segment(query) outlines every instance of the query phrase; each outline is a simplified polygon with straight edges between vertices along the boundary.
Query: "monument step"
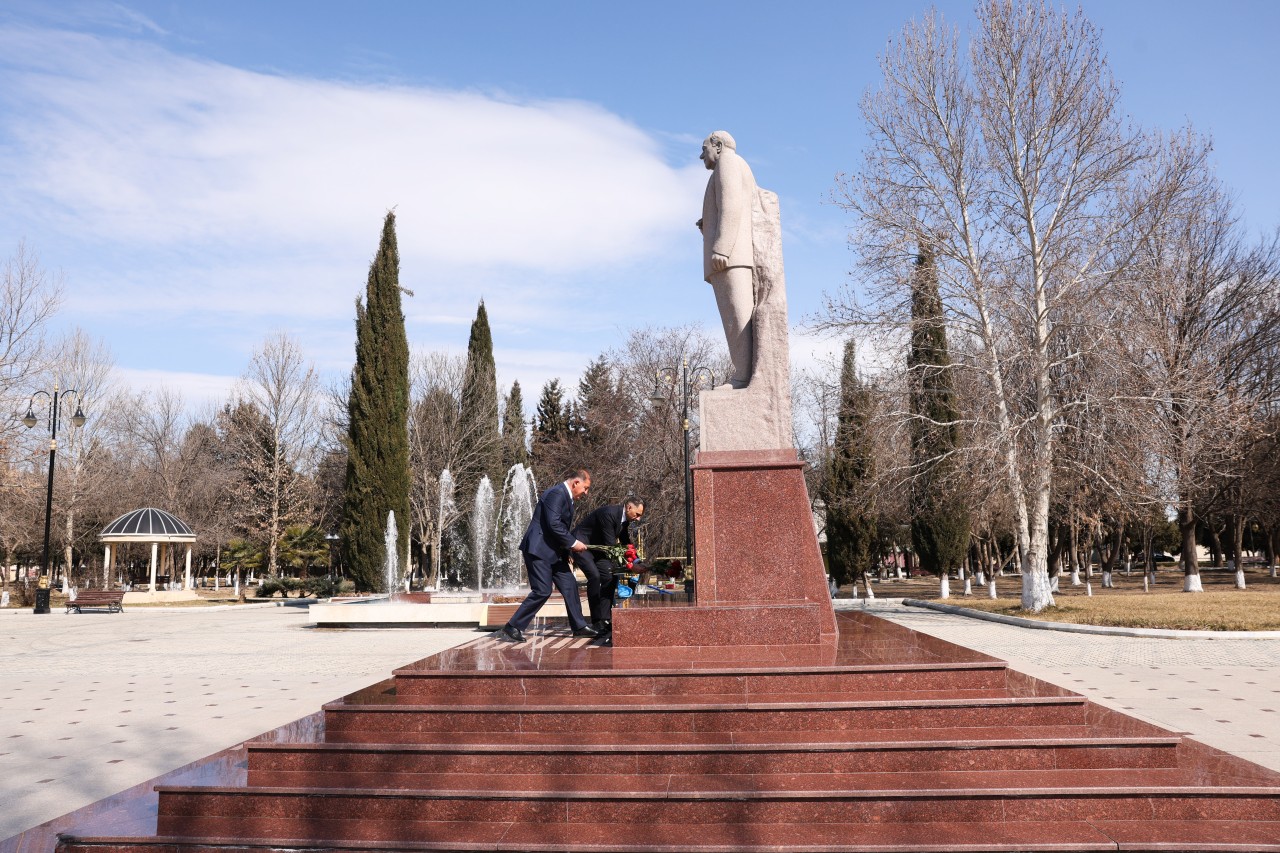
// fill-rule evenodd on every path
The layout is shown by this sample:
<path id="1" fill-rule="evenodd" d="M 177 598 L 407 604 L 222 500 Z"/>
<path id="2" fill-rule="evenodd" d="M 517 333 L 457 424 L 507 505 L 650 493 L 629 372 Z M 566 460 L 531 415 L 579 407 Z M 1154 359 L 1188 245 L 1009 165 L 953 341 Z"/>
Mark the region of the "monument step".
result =
<path id="1" fill-rule="evenodd" d="M 966 792 L 1014 787 L 1054 792 L 1077 787 L 1104 788 L 1125 791 L 1141 788 L 1205 788 L 1210 782 L 1193 780 L 1186 772 L 1173 768 L 1103 768 L 1060 770 L 990 769 L 974 770 L 904 770 L 870 771 L 783 770 L 754 772 L 620 772 L 598 761 L 595 772 L 563 772 L 532 770 L 515 761 L 500 770 L 480 771 L 409 772 L 392 775 L 369 771 L 340 771 L 299 774 L 267 772 L 249 775 L 251 788 L 311 788 L 419 792 L 461 792 L 512 795 L 527 792 L 544 792 L 622 795 L 688 794 L 706 795 L 745 792 L 785 795 L 804 793 L 831 795 L 864 791 L 895 792 L 930 790 Z"/>
<path id="2" fill-rule="evenodd" d="M 804 732 L 861 728 L 969 728 L 990 725 L 1080 725 L 1086 722 L 1086 699 L 1072 696 L 1027 697 L 945 698 L 907 698 L 849 701 L 702 704 L 683 702 L 626 706 L 557 704 L 511 706 L 332 704 L 324 706 L 326 740 L 333 742 L 400 743 L 434 740 L 439 733 L 487 732 L 507 734 L 525 732 L 562 732 L 621 733 L 650 730 L 668 733 L 771 731 Z"/>
<path id="3" fill-rule="evenodd" d="M 891 691 L 1003 690 L 1008 687 L 1004 664 L 967 663 L 821 668 L 804 671 L 754 670 L 727 670 L 635 672 L 619 671 L 512 671 L 459 673 L 455 671 L 409 667 L 395 671 L 395 688 L 398 701 L 423 702 L 463 702 L 472 697 L 490 701 L 514 701 L 535 702 L 556 696 L 601 697 L 681 697 L 713 695 L 744 699 L 777 695 L 881 693 Z"/>
<path id="4" fill-rule="evenodd" d="M 359 738 L 328 736 L 328 742 L 339 745 L 379 745 L 400 746 L 413 745 L 502 746 L 534 748 L 581 745 L 604 746 L 683 745 L 693 746 L 726 745 L 788 744 L 803 741 L 818 743 L 855 743 L 899 740 L 908 734 L 897 728 L 846 728 L 837 729 L 814 729 L 806 731 L 738 730 L 665 731 L 657 729 L 625 731 L 539 730 L 501 732 L 483 731 L 437 731 L 415 732 L 407 738 L 397 731 L 384 731 L 385 740 L 377 740 L 378 732 L 355 733 Z M 908 733 L 912 740 L 986 740 L 1046 738 L 1085 738 L 1099 736 L 1147 736 L 1153 727 L 1143 726 L 1137 731 L 1100 725 L 1069 724 L 1052 722 L 1041 725 L 998 725 L 958 728 L 944 727 L 912 727 Z"/>
<path id="5" fill-rule="evenodd" d="M 604 815 L 623 838 L 658 820 L 704 831 L 709 826 L 846 823 L 869 824 L 922 822 L 996 824 L 1049 821 L 1223 821 L 1280 823 L 1280 794 L 1274 789 L 1196 786 L 1154 787 L 979 788 L 818 792 L 764 792 L 741 790 L 679 792 L 655 791 L 602 792 L 526 791 L 508 793 L 490 791 L 430 792 L 297 788 L 159 788 L 158 835 L 311 839 L 319 842 L 420 840 L 422 824 L 441 822 L 551 824 L 579 825 L 597 822 Z"/>
<path id="6" fill-rule="evenodd" d="M 431 774 L 506 773 L 516 766 L 522 773 L 556 775 L 691 773 L 726 774 L 759 773 L 824 773 L 985 770 L 1032 770 L 1102 768 L 1170 768 L 1178 766 L 1178 737 L 1164 738 L 1117 738 L 980 741 L 976 740 L 936 740 L 739 745 L 635 744 L 594 745 L 566 744 L 516 748 L 504 743 L 469 747 L 452 745 L 249 744 L 248 749 L 248 781 L 251 786 L 432 788 Z"/>
<path id="7" fill-rule="evenodd" d="M 780 825 L 751 823 L 699 826 L 694 834 L 688 826 L 664 821 L 622 828 L 608 821 L 572 824 L 484 823 L 471 824 L 418 822 L 416 839 L 402 841 L 347 841 L 328 845 L 305 838 L 296 839 L 237 837 L 63 838 L 57 846 L 60 853 L 261 853 L 265 850 L 322 853 L 339 850 L 366 853 L 438 853 L 588 851 L 592 853 L 955 853 L 1023 853 L 1127 851 L 1138 853 L 1199 850 L 1205 853 L 1280 853 L 1280 822 L 1195 821 L 1145 821 L 918 822 L 791 824 Z"/>

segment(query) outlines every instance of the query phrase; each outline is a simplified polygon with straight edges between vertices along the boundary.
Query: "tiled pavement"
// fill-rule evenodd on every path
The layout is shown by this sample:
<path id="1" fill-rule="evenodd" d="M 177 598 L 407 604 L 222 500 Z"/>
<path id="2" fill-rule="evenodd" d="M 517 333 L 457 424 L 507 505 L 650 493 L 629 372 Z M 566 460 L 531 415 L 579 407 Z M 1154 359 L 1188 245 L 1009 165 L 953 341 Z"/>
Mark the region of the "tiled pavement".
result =
<path id="1" fill-rule="evenodd" d="M 1082 694 L 1101 705 L 1116 709 L 1176 732 L 1186 733 L 1205 743 L 1270 768 L 1280 771 L 1280 639 L 1172 639 L 1079 634 L 1016 627 L 879 600 L 870 603 L 867 610 L 919 631 L 1001 658 L 1018 670 Z M 963 599 L 953 599 L 952 603 L 963 607 Z M 855 603 L 840 601 L 837 606 L 849 606 Z"/>
<path id="2" fill-rule="evenodd" d="M 29 611 L 0 610 L 0 815 L 0 840 L 317 710 L 322 704 L 386 677 L 397 667 L 476 637 L 475 631 L 456 629 L 325 630 L 308 627 L 306 609 L 291 607 L 253 607 L 208 609 L 129 609 L 122 613 L 51 614 L 36 616 Z"/>

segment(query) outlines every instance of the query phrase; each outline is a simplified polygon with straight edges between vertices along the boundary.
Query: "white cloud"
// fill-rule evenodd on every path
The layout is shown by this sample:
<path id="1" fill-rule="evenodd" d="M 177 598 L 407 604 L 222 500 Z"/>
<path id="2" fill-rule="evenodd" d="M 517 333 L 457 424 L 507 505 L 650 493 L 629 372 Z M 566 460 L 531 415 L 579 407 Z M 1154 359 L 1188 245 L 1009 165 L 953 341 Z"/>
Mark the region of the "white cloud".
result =
<path id="1" fill-rule="evenodd" d="M 190 412 L 219 407 L 228 400 L 238 381 L 238 377 L 151 369 L 116 368 L 115 373 L 131 391 L 166 389 L 180 393 Z"/>
<path id="2" fill-rule="evenodd" d="M 663 161 L 658 140 L 597 105 L 570 101 L 517 101 L 485 93 L 321 80 L 260 73 L 179 55 L 144 40 L 12 26 L 0 29 L 0 186 L 0 233 L 25 231 L 34 223 L 114 253 L 143 255 L 159 272 L 134 274 L 116 266 L 113 279 L 96 293 L 72 294 L 82 311 L 119 310 L 122 298 L 136 305 L 260 313 L 347 313 L 376 243 L 378 226 L 386 209 L 396 207 L 404 266 L 441 272 L 487 269 L 515 279 L 517 272 L 580 273 L 653 253 L 684 237 L 704 179 L 696 162 L 677 170 Z M 156 293 L 165 268 L 172 274 Z"/>

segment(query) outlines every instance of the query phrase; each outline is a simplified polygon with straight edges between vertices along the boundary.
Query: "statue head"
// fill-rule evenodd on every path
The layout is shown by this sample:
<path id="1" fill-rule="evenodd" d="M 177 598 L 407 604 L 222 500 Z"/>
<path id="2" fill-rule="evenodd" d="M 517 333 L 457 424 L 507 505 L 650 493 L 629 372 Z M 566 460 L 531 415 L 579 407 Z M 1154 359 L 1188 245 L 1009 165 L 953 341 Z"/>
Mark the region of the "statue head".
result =
<path id="1" fill-rule="evenodd" d="M 702 146 L 702 152 L 700 156 L 708 170 L 714 169 L 717 164 L 722 152 L 725 148 L 736 151 L 736 143 L 733 138 L 727 131 L 718 130 L 713 132 L 707 137 Z"/>

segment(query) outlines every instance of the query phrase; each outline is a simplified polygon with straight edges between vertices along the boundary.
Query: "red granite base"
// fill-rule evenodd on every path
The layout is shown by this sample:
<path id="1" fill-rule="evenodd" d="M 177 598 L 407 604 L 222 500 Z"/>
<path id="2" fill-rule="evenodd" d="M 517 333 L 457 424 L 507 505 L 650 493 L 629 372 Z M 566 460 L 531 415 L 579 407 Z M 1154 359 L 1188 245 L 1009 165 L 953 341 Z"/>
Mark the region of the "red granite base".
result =
<path id="1" fill-rule="evenodd" d="M 696 552 L 695 604 L 692 608 L 614 610 L 614 646 L 619 649 L 659 649 L 724 646 L 834 646 L 837 631 L 803 471 L 794 451 L 701 452 L 693 469 L 695 490 Z"/>

